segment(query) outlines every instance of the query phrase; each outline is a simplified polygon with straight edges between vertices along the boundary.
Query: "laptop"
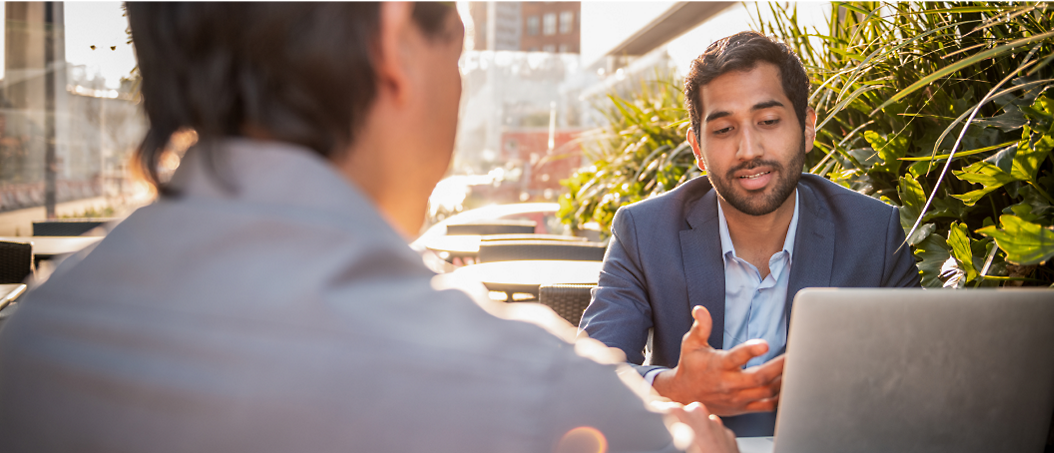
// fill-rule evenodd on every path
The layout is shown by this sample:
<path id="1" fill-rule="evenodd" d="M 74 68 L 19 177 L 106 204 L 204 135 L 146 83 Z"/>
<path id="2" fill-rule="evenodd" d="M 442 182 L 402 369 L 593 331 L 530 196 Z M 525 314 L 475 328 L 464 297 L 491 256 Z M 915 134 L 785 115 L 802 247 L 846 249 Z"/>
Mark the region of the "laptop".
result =
<path id="1" fill-rule="evenodd" d="M 794 300 L 775 438 L 740 438 L 741 452 L 814 453 L 852 452 L 867 453 L 993 452 L 1040 453 L 1044 449 L 1054 410 L 1054 289 L 992 289 L 958 290 L 812 288 L 799 291 Z"/>

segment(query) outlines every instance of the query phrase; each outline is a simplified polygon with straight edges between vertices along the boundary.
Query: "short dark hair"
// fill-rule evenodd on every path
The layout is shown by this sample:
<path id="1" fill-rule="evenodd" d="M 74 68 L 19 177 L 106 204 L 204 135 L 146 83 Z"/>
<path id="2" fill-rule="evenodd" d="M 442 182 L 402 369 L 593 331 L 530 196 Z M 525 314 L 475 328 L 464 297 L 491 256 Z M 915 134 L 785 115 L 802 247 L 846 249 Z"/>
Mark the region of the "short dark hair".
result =
<path id="1" fill-rule="evenodd" d="M 694 134 L 699 138 L 702 110 L 699 89 L 719 76 L 732 71 L 750 71 L 761 61 L 772 63 L 779 69 L 783 91 L 791 101 L 800 126 L 804 132 L 810 84 L 809 78 L 801 61 L 786 45 L 759 33 L 751 31 L 744 31 L 713 42 L 705 52 L 693 61 L 684 83 L 685 100 Z"/>
<path id="2" fill-rule="evenodd" d="M 302 145 L 329 159 L 352 144 L 376 95 L 376 77 L 372 60 L 373 44 L 378 33 L 380 5 L 372 2 L 294 3 L 270 2 L 199 2 L 179 3 L 157 2 L 129 2 L 126 7 L 139 66 L 143 107 L 151 125 L 137 154 L 137 163 L 149 181 L 164 192 L 158 177 L 158 162 L 173 133 L 182 129 L 194 129 L 201 141 L 244 135 L 246 126 L 258 128 L 276 140 Z M 450 6 L 438 3 L 421 3 L 414 5 L 413 20 L 430 38 L 443 30 Z"/>

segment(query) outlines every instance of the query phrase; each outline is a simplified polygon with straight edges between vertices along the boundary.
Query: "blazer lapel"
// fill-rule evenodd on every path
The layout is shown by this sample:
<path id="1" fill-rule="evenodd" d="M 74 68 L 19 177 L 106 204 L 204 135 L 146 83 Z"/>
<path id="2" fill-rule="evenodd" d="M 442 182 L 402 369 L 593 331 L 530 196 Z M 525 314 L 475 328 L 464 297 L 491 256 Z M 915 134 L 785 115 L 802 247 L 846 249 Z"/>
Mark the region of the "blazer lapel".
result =
<path id="1" fill-rule="evenodd" d="M 830 287 L 835 243 L 835 235 L 834 226 L 827 208 L 806 185 L 798 183 L 798 187 L 800 204 L 799 216 L 785 306 L 786 314 L 789 321 L 794 297 L 799 290 L 808 287 Z"/>
<path id="2" fill-rule="evenodd" d="M 710 346 L 719 349 L 723 348 L 725 300 L 725 282 L 717 213 L 717 197 L 715 191 L 710 190 L 687 210 L 686 220 L 691 228 L 680 231 L 679 235 L 688 297 L 685 316 L 684 332 L 688 331 L 692 323 L 691 310 L 695 305 L 702 305 L 708 309 L 712 318 L 712 328 L 709 340 Z"/>

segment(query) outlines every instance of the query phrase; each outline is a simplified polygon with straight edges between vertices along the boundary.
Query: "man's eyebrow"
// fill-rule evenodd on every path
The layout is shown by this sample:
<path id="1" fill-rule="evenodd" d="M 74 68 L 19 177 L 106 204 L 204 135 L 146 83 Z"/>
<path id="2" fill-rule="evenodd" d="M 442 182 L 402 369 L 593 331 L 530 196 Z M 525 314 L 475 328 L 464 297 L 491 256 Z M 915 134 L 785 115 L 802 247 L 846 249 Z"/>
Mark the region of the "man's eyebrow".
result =
<path id="1" fill-rule="evenodd" d="M 771 101 L 762 102 L 754 105 L 750 110 L 755 111 L 773 107 L 785 107 L 782 103 L 776 100 L 769 100 Z"/>
<path id="2" fill-rule="evenodd" d="M 730 116 L 731 114 L 730 112 L 726 111 L 718 111 L 712 113 L 705 118 L 705 122 L 709 122 L 723 117 Z"/>
<path id="3" fill-rule="evenodd" d="M 770 100 L 753 105 L 750 111 L 756 111 L 774 107 L 786 107 L 782 103 L 776 100 Z M 717 111 L 710 114 L 706 117 L 704 122 L 708 122 L 731 115 L 731 113 L 727 111 Z"/>

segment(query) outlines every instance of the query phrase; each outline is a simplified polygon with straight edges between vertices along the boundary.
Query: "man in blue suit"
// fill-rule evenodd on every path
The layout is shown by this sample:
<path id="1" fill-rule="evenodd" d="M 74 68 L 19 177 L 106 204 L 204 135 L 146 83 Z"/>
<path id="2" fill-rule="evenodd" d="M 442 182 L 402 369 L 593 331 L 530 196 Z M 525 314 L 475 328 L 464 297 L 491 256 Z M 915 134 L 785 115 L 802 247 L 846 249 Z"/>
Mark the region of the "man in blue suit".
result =
<path id="1" fill-rule="evenodd" d="M 816 113 L 807 105 L 809 80 L 799 59 L 785 46 L 755 32 L 743 32 L 715 42 L 693 64 L 684 86 L 691 124 L 687 137 L 704 175 L 664 195 L 620 209 L 613 220 L 611 241 L 598 284 L 580 325 L 589 336 L 621 350 L 661 395 L 682 403 L 701 401 L 739 436 L 773 435 L 790 311 L 794 295 L 804 287 L 898 287 L 919 285 L 919 275 L 895 208 L 812 175 L 802 174 L 805 154 L 814 147 Z"/>

